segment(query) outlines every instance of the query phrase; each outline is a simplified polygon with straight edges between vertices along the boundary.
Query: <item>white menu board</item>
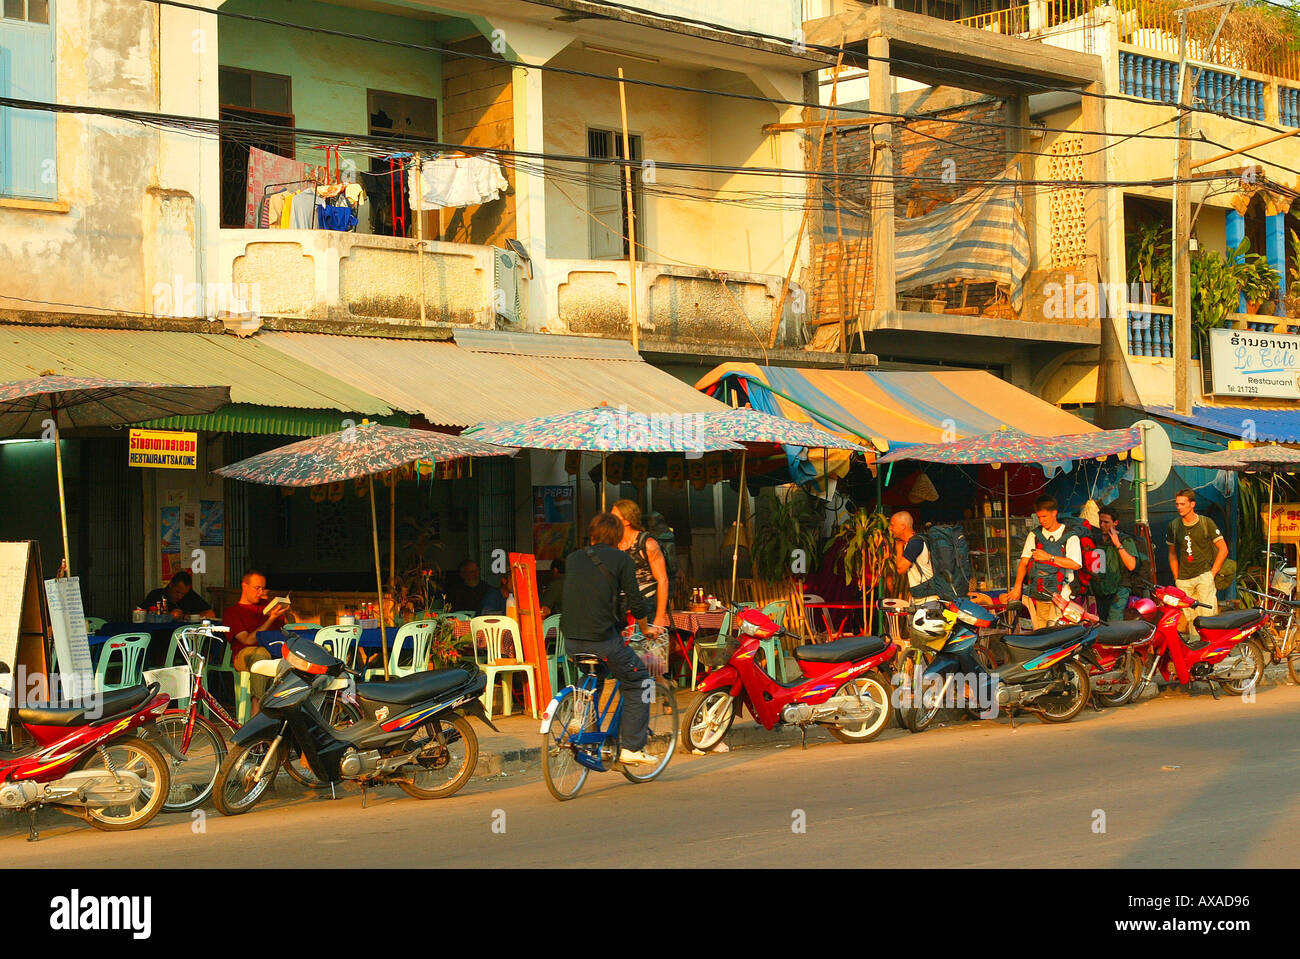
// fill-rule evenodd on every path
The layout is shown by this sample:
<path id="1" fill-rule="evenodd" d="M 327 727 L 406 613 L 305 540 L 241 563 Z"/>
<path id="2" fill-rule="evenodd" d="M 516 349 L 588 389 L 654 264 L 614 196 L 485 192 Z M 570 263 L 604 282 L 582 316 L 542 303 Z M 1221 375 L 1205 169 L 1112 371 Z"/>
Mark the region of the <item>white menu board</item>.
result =
<path id="1" fill-rule="evenodd" d="M 94 663 L 90 653 L 87 631 L 78 577 L 45 580 L 47 603 L 63 689 L 68 698 L 75 700 L 92 695 L 94 691 Z"/>
<path id="2" fill-rule="evenodd" d="M 1220 329 L 1209 330 L 1213 392 L 1218 395 L 1300 400 L 1300 335 Z"/>
<path id="3" fill-rule="evenodd" d="M 17 667 L 18 647 L 22 618 L 29 549 L 29 544 L 25 542 L 0 542 L 0 661 L 9 667 L 10 673 L 0 680 L 0 729 L 7 725 Z"/>

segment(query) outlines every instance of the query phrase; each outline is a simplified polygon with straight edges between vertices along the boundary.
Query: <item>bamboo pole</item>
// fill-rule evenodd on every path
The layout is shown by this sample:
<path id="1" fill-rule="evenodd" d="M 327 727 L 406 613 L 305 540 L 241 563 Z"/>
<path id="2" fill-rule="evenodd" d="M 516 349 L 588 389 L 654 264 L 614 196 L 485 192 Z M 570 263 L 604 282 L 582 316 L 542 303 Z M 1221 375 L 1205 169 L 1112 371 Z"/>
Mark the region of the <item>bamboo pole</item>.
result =
<path id="1" fill-rule="evenodd" d="M 607 477 L 607 454 L 603 451 L 601 454 L 601 506 L 602 512 L 607 510 L 606 502 L 607 486 L 608 482 Z"/>
<path id="2" fill-rule="evenodd" d="M 1270 471 L 1269 478 L 1269 497 L 1268 514 L 1266 528 L 1266 547 L 1265 570 L 1263 589 L 1264 595 L 1269 595 L 1271 582 L 1270 578 L 1271 556 L 1272 510 L 1273 510 L 1275 473 Z"/>
<path id="3" fill-rule="evenodd" d="M 397 479 L 394 475 L 394 481 L 390 488 L 390 517 L 389 572 L 390 586 L 395 586 L 396 582 L 395 537 L 395 502 Z M 393 613 L 396 617 L 396 609 Z"/>
<path id="4" fill-rule="evenodd" d="M 631 166 L 630 139 L 628 134 L 626 101 L 623 69 L 619 66 L 618 71 L 624 166 L 625 198 L 627 209 L 627 226 L 629 281 L 629 315 L 631 330 L 631 343 L 634 351 L 639 351 L 639 326 L 636 291 L 637 282 L 636 271 L 636 246 L 635 215 L 633 199 L 633 172 Z"/>
<path id="5" fill-rule="evenodd" d="M 1012 552 L 1010 526 L 1009 489 L 1009 478 L 1004 464 L 1004 536 L 1006 544 L 1006 564 L 1007 586 L 1008 591 L 1012 588 L 1011 557 Z"/>
<path id="6" fill-rule="evenodd" d="M 383 613 L 383 602 L 382 573 L 378 538 L 377 515 L 375 503 L 375 496 L 372 473 L 368 478 L 371 510 L 372 516 L 372 536 L 376 577 L 377 595 L 379 607 L 379 626 L 381 633 L 381 647 L 385 680 L 390 680 L 389 669 L 389 657 Z"/>
<path id="7" fill-rule="evenodd" d="M 747 453 L 747 447 L 742 452 L 736 526 L 733 538 L 733 559 L 731 575 L 730 602 L 734 604 L 735 600 L 738 560 L 739 543 L 744 504 L 746 495 L 745 476 Z"/>
<path id="8" fill-rule="evenodd" d="M 63 567 L 58 575 L 72 576 L 70 557 L 67 512 L 63 465 L 61 453 L 61 441 L 58 428 L 57 417 L 57 407 L 52 396 L 50 402 L 52 418 L 54 423 L 54 439 L 56 454 L 56 469 L 60 511 L 63 552 L 64 556 Z"/>

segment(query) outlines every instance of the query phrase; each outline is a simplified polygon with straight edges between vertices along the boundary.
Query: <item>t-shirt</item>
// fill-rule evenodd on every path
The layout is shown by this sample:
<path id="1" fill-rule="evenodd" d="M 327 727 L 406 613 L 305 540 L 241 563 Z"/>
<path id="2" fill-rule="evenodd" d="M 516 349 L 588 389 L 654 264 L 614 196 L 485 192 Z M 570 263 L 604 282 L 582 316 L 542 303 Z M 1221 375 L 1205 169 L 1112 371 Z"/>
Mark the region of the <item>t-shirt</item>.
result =
<path id="1" fill-rule="evenodd" d="M 481 579 L 472 587 L 465 584 L 458 576 L 455 581 L 448 590 L 447 598 L 451 611 L 471 611 L 476 615 L 481 615 L 484 608 L 484 600 L 489 587 L 487 583 Z"/>
<path id="2" fill-rule="evenodd" d="M 909 592 L 917 586 L 933 578 L 933 569 L 927 543 L 922 535 L 914 534 L 905 544 L 901 555 L 912 564 L 907 571 L 907 580 Z M 923 598 L 913 596 L 914 599 Z"/>
<path id="3" fill-rule="evenodd" d="M 1167 531 L 1167 544 L 1176 548 L 1176 555 L 1178 566 L 1178 579 L 1188 580 L 1210 571 L 1217 552 L 1214 543 L 1223 536 L 1216 523 L 1207 516 L 1198 516 L 1195 524 L 1187 526 L 1180 517 L 1171 522 Z"/>
<path id="4" fill-rule="evenodd" d="M 602 642 L 617 637 L 627 623 L 616 614 L 617 603 L 620 593 L 626 594 L 632 615 L 639 619 L 648 615 L 649 610 L 636 584 L 635 565 L 630 555 L 612 546 L 602 544 L 589 547 L 600 565 L 595 564 L 585 548 L 571 553 L 565 561 L 564 594 L 561 628 L 566 641 Z"/>
<path id="5" fill-rule="evenodd" d="M 230 605 L 225 611 L 223 623 L 231 629 L 226 638 L 231 647 L 232 658 L 244 649 L 257 645 L 255 638 L 252 643 L 240 642 L 237 634 L 259 630 L 266 618 L 263 607 L 241 603 Z M 267 631 L 279 629 L 283 624 L 285 618 L 283 611 L 269 627 Z"/>
<path id="6" fill-rule="evenodd" d="M 184 614 L 200 614 L 211 609 L 210 604 L 192 589 L 183 595 L 179 603 L 174 602 L 168 594 L 165 586 L 152 591 L 146 597 L 141 607 L 146 610 L 166 600 L 169 610 L 179 607 Z"/>
<path id="7" fill-rule="evenodd" d="M 549 582 L 545 588 L 540 598 L 540 605 L 549 609 L 552 615 L 562 613 L 563 600 L 564 576 L 560 575 Z"/>
<path id="8" fill-rule="evenodd" d="M 1066 533 L 1066 527 L 1063 523 L 1058 525 L 1056 530 L 1049 532 L 1040 526 L 1037 530 L 1031 530 L 1027 536 L 1021 556 L 1022 559 L 1030 559 L 1037 548 L 1036 535 L 1041 535 L 1043 539 L 1055 543 Z M 1078 536 L 1071 535 L 1065 543 L 1065 557 L 1082 567 L 1082 551 Z M 1060 584 L 1063 587 L 1073 582 L 1075 578 L 1075 570 L 1068 570 L 1062 567 L 1057 567 L 1057 571 L 1061 575 Z"/>

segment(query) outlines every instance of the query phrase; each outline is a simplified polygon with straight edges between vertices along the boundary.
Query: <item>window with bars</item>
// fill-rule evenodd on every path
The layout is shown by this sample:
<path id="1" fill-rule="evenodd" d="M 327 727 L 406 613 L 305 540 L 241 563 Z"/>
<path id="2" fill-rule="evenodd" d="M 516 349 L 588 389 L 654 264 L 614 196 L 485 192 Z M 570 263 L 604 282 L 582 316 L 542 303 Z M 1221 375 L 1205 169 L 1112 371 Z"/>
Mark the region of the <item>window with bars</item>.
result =
<path id="1" fill-rule="evenodd" d="M 220 141 L 222 169 L 221 221 L 222 227 L 244 227 L 245 219 L 249 149 L 253 147 L 287 157 L 294 157 L 295 143 L 293 132 L 292 89 L 290 77 L 221 66 L 219 73 L 220 116 L 223 121 L 250 121 L 289 128 L 284 134 L 256 131 L 223 126 Z"/>
<path id="2" fill-rule="evenodd" d="M 591 164 L 589 193 L 590 231 L 590 257 L 594 259 L 621 258 L 628 254 L 628 243 L 625 235 L 627 227 L 627 196 L 625 174 L 626 168 L 616 164 Z M 620 159 L 624 157 L 622 132 L 592 128 L 588 130 L 588 156 L 599 159 Z M 645 241 L 644 201 L 641 180 L 634 170 L 632 195 L 637 245 L 643 248 Z M 628 135 L 631 160 L 643 160 L 642 138 L 638 135 Z M 639 249 L 637 260 L 643 260 L 644 256 Z"/>
<path id="3" fill-rule="evenodd" d="M 55 98 L 55 39 L 49 0 L 1 0 L 0 14 L 0 96 L 42 102 L 53 102 Z M 0 107 L 0 195 L 41 200 L 57 200 L 56 120 L 52 112 Z"/>

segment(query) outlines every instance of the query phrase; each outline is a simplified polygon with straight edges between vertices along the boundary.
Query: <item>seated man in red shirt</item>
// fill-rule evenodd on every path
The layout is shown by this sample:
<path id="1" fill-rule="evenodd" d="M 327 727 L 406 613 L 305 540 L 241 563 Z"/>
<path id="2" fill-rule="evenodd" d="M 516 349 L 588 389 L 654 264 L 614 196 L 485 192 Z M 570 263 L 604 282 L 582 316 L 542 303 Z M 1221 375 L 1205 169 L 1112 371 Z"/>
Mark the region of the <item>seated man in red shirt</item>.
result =
<path id="1" fill-rule="evenodd" d="M 257 632 L 281 630 L 290 613 L 283 605 L 268 613 L 264 611 L 267 604 L 266 577 L 258 570 L 250 569 L 242 576 L 240 602 L 225 609 L 224 623 L 230 630 L 226 637 L 232 648 L 231 663 L 237 671 L 249 671 L 254 662 L 271 658 L 270 653 L 257 643 Z M 260 709 L 260 699 L 268 684 L 268 677 L 253 674 L 249 679 L 252 696 L 252 713 L 256 714 Z"/>

